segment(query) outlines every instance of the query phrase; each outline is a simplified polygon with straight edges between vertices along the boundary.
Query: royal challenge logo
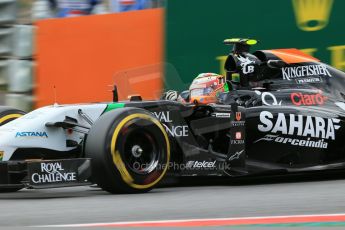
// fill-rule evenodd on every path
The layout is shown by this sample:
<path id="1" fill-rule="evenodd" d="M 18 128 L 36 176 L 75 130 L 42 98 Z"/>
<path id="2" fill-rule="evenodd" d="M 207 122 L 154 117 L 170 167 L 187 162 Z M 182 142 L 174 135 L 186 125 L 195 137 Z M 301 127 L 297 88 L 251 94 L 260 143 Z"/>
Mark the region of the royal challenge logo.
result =
<path id="1" fill-rule="evenodd" d="M 171 136 L 176 137 L 184 137 L 188 136 L 188 126 L 186 125 L 174 125 L 174 123 L 170 115 L 170 111 L 163 111 L 159 112 L 153 112 L 153 114 L 162 124 L 165 128 L 167 133 Z"/>
<path id="2" fill-rule="evenodd" d="M 40 171 L 36 172 L 31 175 L 31 180 L 33 184 L 56 183 L 57 182 L 73 182 L 77 181 L 77 174 L 76 172 L 72 172 L 64 169 L 61 162 L 43 162 L 45 163 L 40 163 Z"/>

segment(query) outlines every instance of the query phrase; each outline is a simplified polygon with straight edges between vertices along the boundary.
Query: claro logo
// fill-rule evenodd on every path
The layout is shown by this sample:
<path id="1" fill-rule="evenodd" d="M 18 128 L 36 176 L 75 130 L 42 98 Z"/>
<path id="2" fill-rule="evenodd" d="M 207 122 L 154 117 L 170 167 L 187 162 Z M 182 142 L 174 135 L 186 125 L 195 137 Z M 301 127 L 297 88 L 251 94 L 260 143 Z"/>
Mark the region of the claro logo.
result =
<path id="1" fill-rule="evenodd" d="M 326 102 L 328 98 L 321 93 L 311 94 L 295 93 L 291 93 L 290 97 L 293 104 L 297 106 L 305 106 L 318 105 L 322 105 Z"/>

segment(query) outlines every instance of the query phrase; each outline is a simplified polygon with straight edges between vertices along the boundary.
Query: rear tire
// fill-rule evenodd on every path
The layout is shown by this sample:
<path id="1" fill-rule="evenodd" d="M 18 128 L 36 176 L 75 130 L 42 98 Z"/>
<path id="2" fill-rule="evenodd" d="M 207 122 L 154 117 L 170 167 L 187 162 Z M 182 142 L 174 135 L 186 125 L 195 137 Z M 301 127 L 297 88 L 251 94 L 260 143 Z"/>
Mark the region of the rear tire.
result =
<path id="1" fill-rule="evenodd" d="M 20 110 L 5 106 L 0 106 L 0 126 L 7 124 L 7 123 L 16 119 L 21 116 L 25 115 L 25 112 Z M 19 191 L 19 190 L 23 188 L 17 187 L 13 187 L 15 188 L 0 188 L 0 193 L 7 193 Z M 20 183 L 19 181 L 18 183 Z"/>
<path id="2" fill-rule="evenodd" d="M 168 136 L 162 124 L 149 112 L 143 109 L 135 108 L 122 108 L 108 112 L 100 117 L 92 127 L 86 140 L 85 149 L 85 156 L 92 159 L 92 181 L 98 184 L 102 189 L 112 193 L 140 193 L 149 191 L 163 178 L 167 170 L 170 159 L 170 146 Z"/>

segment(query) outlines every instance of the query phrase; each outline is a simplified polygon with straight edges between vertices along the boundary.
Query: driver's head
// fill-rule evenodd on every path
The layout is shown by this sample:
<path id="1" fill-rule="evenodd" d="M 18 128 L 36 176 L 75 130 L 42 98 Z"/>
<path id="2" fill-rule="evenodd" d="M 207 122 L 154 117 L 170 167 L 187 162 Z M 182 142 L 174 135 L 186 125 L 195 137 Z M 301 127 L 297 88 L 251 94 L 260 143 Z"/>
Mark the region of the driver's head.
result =
<path id="1" fill-rule="evenodd" d="M 194 79 L 189 89 L 190 93 L 190 103 L 199 104 L 203 104 L 214 103 L 217 101 L 217 97 L 219 93 L 229 91 L 226 81 L 225 77 L 221 75 L 213 73 L 201 73 Z"/>

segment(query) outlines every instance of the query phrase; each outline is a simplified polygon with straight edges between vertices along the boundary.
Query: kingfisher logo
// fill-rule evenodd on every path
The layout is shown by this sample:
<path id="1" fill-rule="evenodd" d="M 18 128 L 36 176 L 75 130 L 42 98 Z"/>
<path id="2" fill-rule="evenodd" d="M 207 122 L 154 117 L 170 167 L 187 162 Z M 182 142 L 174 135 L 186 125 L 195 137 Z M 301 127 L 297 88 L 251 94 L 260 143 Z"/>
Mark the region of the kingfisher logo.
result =
<path id="1" fill-rule="evenodd" d="M 45 131 L 43 132 L 17 132 L 15 136 L 16 138 L 21 137 L 37 137 L 48 138 L 48 136 L 46 132 Z"/>
<path id="2" fill-rule="evenodd" d="M 323 105 L 327 100 L 329 98 L 323 95 L 322 96 L 322 92 L 320 93 L 313 94 L 295 93 L 291 93 L 290 97 L 293 104 L 297 106 L 306 106 L 319 105 Z"/>
<path id="3" fill-rule="evenodd" d="M 291 67 L 288 67 L 282 68 L 282 71 L 283 79 L 289 81 L 293 79 L 306 77 L 315 76 L 325 76 L 332 77 L 332 76 L 328 70 L 326 65 L 320 64 L 316 65 L 300 66 Z"/>

